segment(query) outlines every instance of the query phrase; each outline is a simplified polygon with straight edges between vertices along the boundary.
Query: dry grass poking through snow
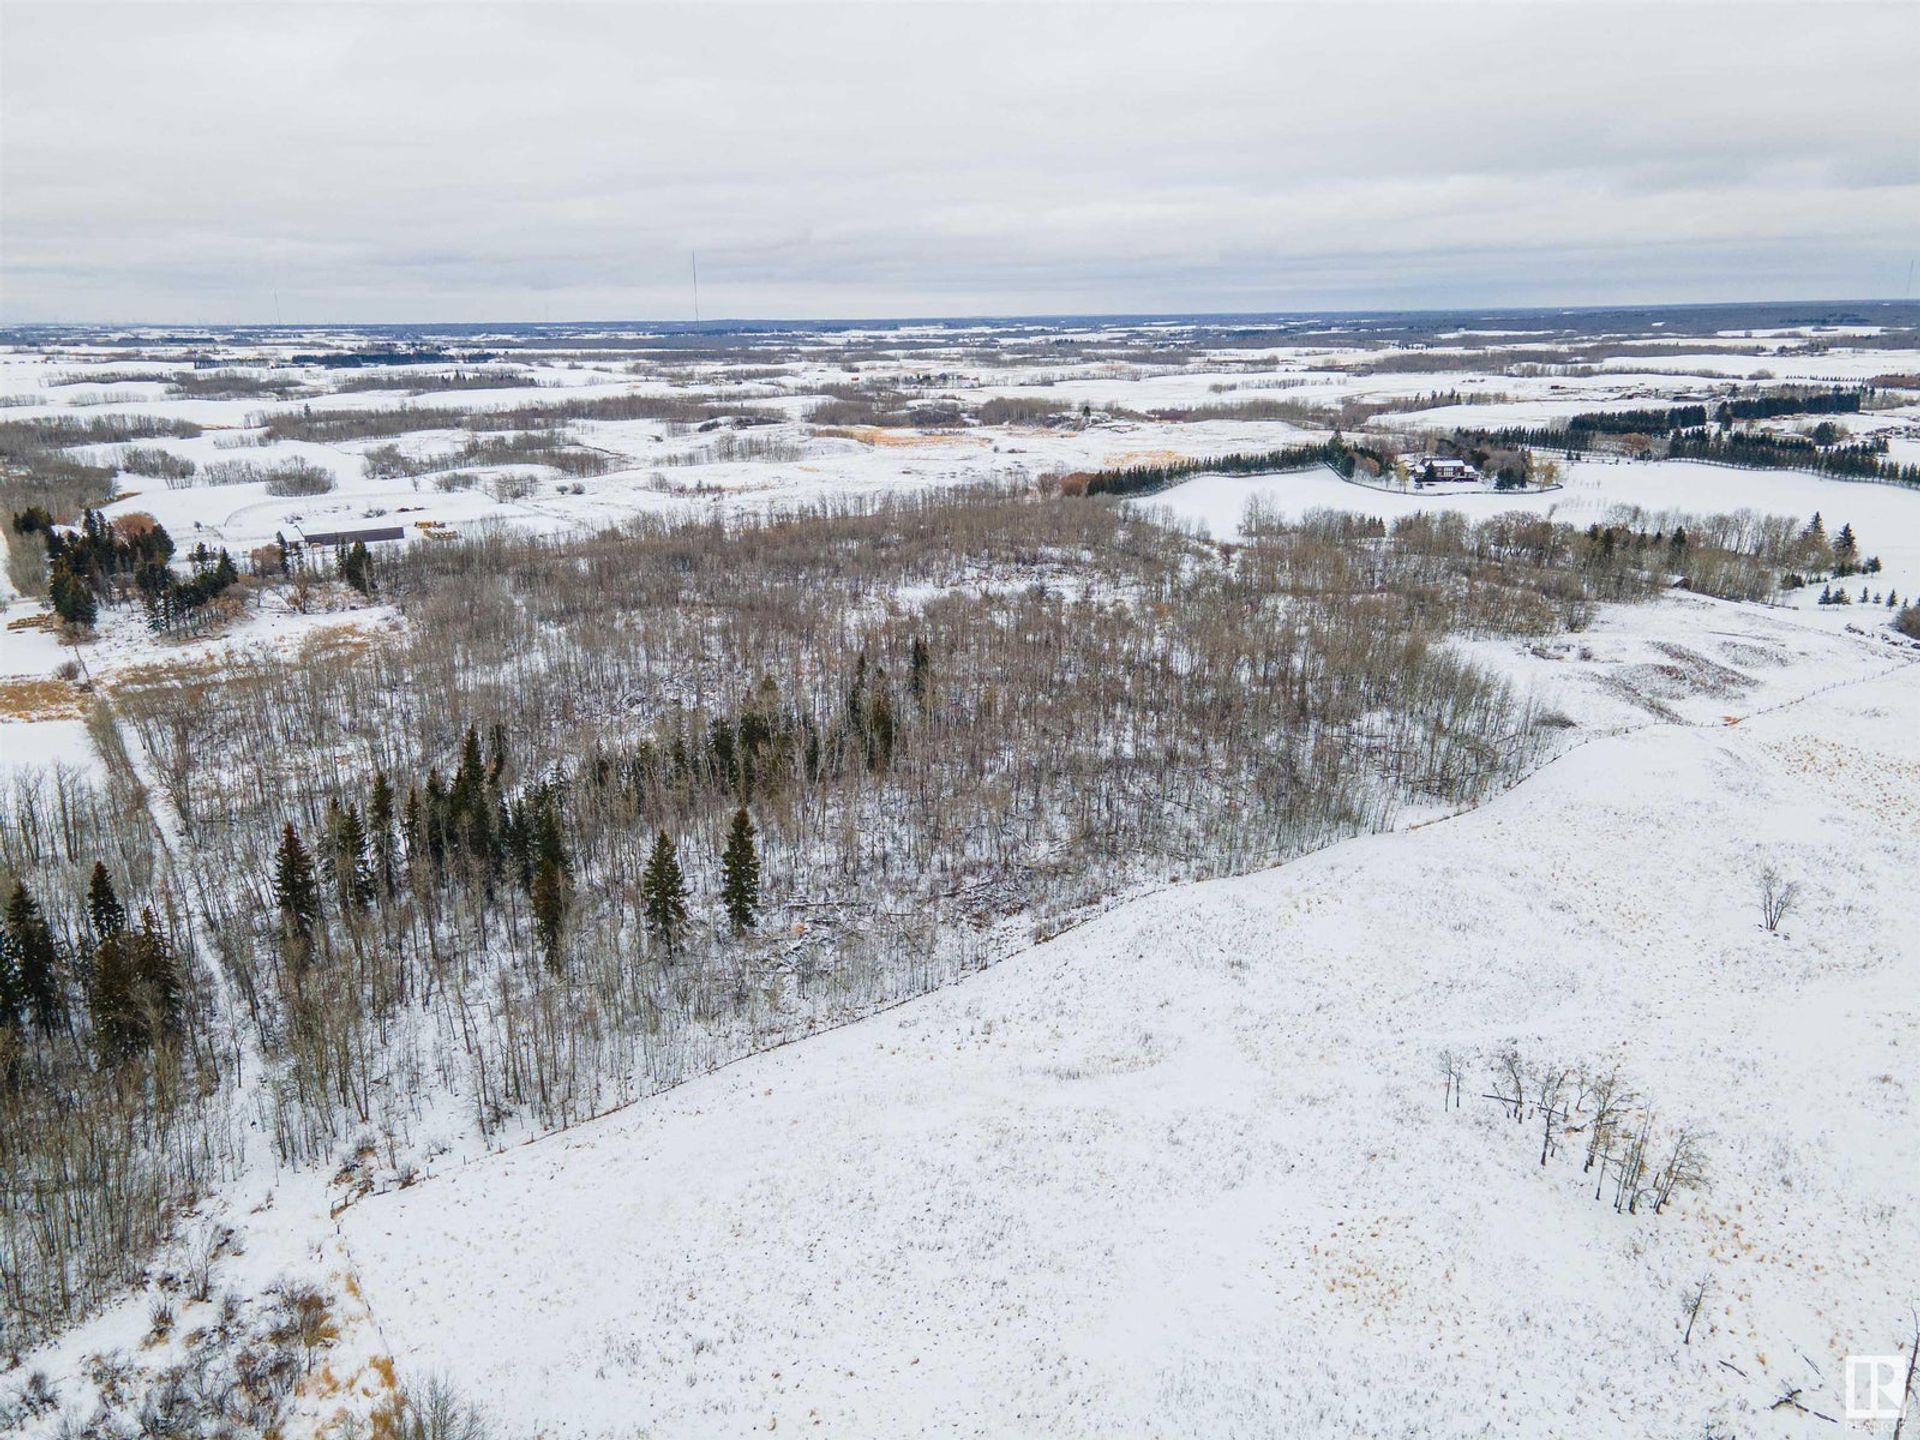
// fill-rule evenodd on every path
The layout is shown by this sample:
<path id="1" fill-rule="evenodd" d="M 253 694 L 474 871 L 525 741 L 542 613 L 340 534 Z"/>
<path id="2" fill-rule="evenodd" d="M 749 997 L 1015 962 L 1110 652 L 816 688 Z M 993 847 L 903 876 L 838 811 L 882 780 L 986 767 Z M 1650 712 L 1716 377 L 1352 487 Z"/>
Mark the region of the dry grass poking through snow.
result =
<path id="1" fill-rule="evenodd" d="M 815 437 L 850 439 L 872 447 L 901 449 L 936 448 L 957 445 L 984 447 L 991 443 L 987 437 L 961 433 L 923 433 L 863 425 L 839 427 L 821 427 L 814 431 Z"/>
<path id="2" fill-rule="evenodd" d="M 73 682 L 50 678 L 17 678 L 0 680 L 0 721 L 36 721 L 82 719 L 87 714 L 85 692 Z"/>

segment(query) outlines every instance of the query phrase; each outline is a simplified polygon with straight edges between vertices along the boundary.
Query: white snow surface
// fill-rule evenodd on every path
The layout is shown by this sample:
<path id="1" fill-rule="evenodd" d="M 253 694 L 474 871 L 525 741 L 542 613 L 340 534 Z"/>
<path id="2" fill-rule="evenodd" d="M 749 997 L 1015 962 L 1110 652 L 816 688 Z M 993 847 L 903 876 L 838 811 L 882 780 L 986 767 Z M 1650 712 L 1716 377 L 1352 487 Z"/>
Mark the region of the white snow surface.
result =
<path id="1" fill-rule="evenodd" d="M 1477 811 L 1409 830 L 1351 841 L 1267 873 L 1151 894 L 955 986 L 850 1027 L 764 1054 L 577 1130 L 444 1172 L 346 1211 L 340 1229 L 365 1298 L 404 1373 L 444 1372 L 522 1431 L 550 1436 L 706 1436 L 778 1429 L 832 1435 L 1527 1435 L 1803 1434 L 1800 1416 L 1767 1408 L 1791 1384 L 1811 1407 L 1839 1415 L 1844 1355 L 1892 1351 L 1920 1281 L 1920 945 L 1911 920 L 1920 837 L 1920 667 L 1890 641 L 1820 632 L 1789 613 L 1687 599 L 1608 616 L 1583 659 L 1508 651 L 1512 666 L 1556 665 L 1593 738 Z M 1620 1065 L 1667 1123 L 1707 1135 L 1708 1183 L 1659 1215 L 1617 1215 L 1582 1174 L 1576 1145 L 1541 1166 L 1539 1135 L 1484 1098 L 1492 1055 L 1508 1043 L 1536 1062 Z M 1662 678 L 1644 655 L 1679 641 L 1742 678 L 1668 675 L 1683 724 L 1632 720 L 1620 696 Z M 1769 860 L 1802 882 L 1803 899 L 1777 937 L 1760 927 L 1754 879 Z M 1440 1052 L 1470 1056 L 1464 1109 L 1444 1109 Z M 1682 1346 L 1681 1291 L 1704 1274 L 1712 1284 L 1691 1344 Z"/>

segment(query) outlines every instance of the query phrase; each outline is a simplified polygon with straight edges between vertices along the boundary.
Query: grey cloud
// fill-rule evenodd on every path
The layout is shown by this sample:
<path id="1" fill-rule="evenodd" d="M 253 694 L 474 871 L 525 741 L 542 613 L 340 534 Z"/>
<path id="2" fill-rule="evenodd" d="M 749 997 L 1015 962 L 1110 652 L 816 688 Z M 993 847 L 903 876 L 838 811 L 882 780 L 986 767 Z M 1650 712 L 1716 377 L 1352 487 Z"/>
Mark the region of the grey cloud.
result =
<path id="1" fill-rule="evenodd" d="M 688 251 L 700 250 L 706 313 L 766 316 L 1589 302 L 1898 294 L 1920 230 L 1920 111 L 1905 101 L 1920 54 L 1920 8 L 1910 4 L 1487 3 L 851 5 L 1 3 L 0 15 L 0 318 L 263 319 L 280 290 L 290 319 L 684 317 Z"/>

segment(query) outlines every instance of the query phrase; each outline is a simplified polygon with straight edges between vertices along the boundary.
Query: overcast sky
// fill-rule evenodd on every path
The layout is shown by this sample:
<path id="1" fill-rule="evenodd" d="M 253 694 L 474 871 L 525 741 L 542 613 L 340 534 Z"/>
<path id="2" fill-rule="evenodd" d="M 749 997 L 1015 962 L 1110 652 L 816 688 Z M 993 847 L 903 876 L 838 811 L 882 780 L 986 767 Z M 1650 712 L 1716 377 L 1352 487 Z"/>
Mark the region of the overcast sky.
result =
<path id="1" fill-rule="evenodd" d="M 1920 3 L 1392 4 L 643 4 L 27 3 L 0 2 L 0 320 L 272 321 L 317 321 L 691 318 L 690 254 L 697 250 L 705 318 L 1145 312 L 1902 297 L 1920 241 Z"/>

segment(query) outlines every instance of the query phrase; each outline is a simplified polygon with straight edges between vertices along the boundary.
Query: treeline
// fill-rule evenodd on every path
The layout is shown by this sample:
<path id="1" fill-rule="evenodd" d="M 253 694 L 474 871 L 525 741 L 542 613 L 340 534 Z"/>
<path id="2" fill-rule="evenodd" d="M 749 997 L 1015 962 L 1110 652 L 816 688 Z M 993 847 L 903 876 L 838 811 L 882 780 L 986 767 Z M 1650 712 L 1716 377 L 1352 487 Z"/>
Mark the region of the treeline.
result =
<path id="1" fill-rule="evenodd" d="M 613 458 L 603 452 L 578 445 L 565 429 L 473 436 L 453 450 L 425 456 L 411 456 L 395 445 L 376 446 L 365 453 L 366 473 L 371 478 L 408 478 L 477 466 L 536 465 L 549 467 L 571 476 L 592 476 L 613 468 Z"/>
<path id="2" fill-rule="evenodd" d="M 70 453 L 72 447 L 126 442 L 159 437 L 189 438 L 201 434 L 200 427 L 190 422 L 135 415 L 104 415 L 87 417 L 53 417 L 0 422 L 0 509 L 8 520 L 31 508 L 42 508 L 64 524 L 74 521 L 83 507 L 103 504 L 111 497 L 114 468 L 81 460 Z"/>
<path id="3" fill-rule="evenodd" d="M 1708 425 L 1709 418 L 1724 429 L 1737 421 L 1801 414 L 1856 413 L 1870 392 L 1863 390 L 1788 390 L 1738 397 L 1719 402 L 1710 410 L 1706 401 L 1665 408 L 1583 412 L 1569 416 L 1562 424 L 1527 427 L 1507 427 L 1478 433 L 1503 444 L 1575 450 L 1591 449 L 1596 436 L 1646 435 L 1652 438 Z"/>
<path id="4" fill-rule="evenodd" d="M 1660 434 L 1675 429 L 1706 424 L 1708 411 L 1702 403 L 1659 410 L 1638 410 L 1586 412 L 1569 416 L 1565 427 L 1568 435 L 1595 434 L 1619 435 L 1632 434 Z"/>
<path id="5" fill-rule="evenodd" d="M 1731 399 L 1720 403 L 1714 410 L 1715 422 L 1725 427 L 1736 421 L 1771 418 L 1785 415 L 1857 413 L 1869 395 L 1868 390 L 1834 390 L 1808 391 L 1787 390 Z"/>
<path id="6" fill-rule="evenodd" d="M 1217 473 L 1236 475 L 1260 474 L 1327 466 L 1349 479 L 1355 471 L 1357 449 L 1337 438 L 1326 442 L 1306 444 L 1260 453 L 1242 453 L 1175 461 L 1157 465 L 1138 465 L 1083 473 L 1067 477 L 1062 488 L 1069 495 L 1137 496 L 1151 494 L 1198 474 Z"/>
<path id="7" fill-rule="evenodd" d="M 250 416 L 249 424 L 261 429 L 269 441 L 298 440 L 332 444 L 355 439 L 382 438 L 428 430 L 461 429 L 480 431 L 556 429 L 571 421 L 624 421 L 643 420 L 695 424 L 726 418 L 742 418 L 759 423 L 772 423 L 785 418 L 783 412 L 719 395 L 662 395 L 636 394 L 597 397 L 477 410 L 412 406 L 317 410 L 308 405 L 299 410 Z"/>
<path id="8" fill-rule="evenodd" d="M 527 387 L 538 383 L 525 371 L 492 372 L 456 370 L 451 372 L 403 373 L 371 373 L 350 375 L 334 383 L 334 393 L 355 393 L 399 390 L 414 394 Z"/>
<path id="9" fill-rule="evenodd" d="M 1868 480 L 1905 485 L 1920 485 L 1920 464 L 1884 460 L 1884 445 L 1861 443 L 1823 447 L 1808 438 L 1703 428 L 1679 432 L 1668 438 L 1667 453 L 1672 458 L 1700 460 L 1749 468 L 1805 470 L 1849 480 Z"/>

